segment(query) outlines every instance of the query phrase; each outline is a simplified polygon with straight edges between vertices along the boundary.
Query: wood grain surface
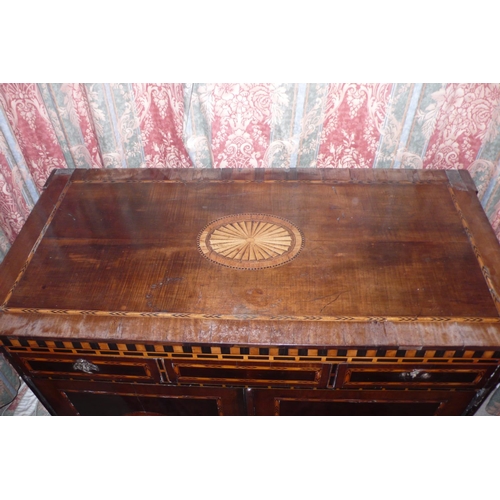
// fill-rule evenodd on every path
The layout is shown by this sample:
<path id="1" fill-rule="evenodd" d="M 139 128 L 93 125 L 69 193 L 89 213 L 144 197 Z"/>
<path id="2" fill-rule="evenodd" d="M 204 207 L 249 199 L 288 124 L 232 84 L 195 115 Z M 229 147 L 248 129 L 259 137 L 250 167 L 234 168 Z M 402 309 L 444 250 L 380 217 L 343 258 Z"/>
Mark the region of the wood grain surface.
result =
<path id="1" fill-rule="evenodd" d="M 346 325 L 366 323 L 351 341 L 361 345 L 378 344 L 375 324 L 384 323 L 383 336 L 389 335 L 391 324 L 406 323 L 406 344 L 422 344 L 422 336 L 442 336 L 441 343 L 449 343 L 452 327 L 441 328 L 440 323 L 466 325 L 479 346 L 485 342 L 482 332 L 487 332 L 488 341 L 497 336 L 500 251 L 479 204 L 467 171 L 449 175 L 442 171 L 346 170 L 207 170 L 132 169 L 126 170 L 75 170 L 70 178 L 55 176 L 31 217 L 42 222 L 28 224 L 0 269 L 3 311 L 0 324 L 4 334 L 23 317 L 31 316 L 31 335 L 38 335 L 36 324 L 61 323 L 51 334 L 55 336 L 72 335 L 62 324 L 95 323 L 86 335 L 117 336 L 110 327 L 115 322 L 133 336 L 134 325 L 147 321 L 152 338 L 158 329 L 167 335 L 198 341 L 207 324 L 212 338 L 220 330 L 229 342 L 239 341 L 247 330 L 246 341 L 270 341 L 279 324 L 279 343 L 312 342 L 314 337 L 345 342 Z M 265 222 L 268 216 L 287 220 L 303 235 L 302 249 L 294 258 L 273 267 L 273 259 L 292 247 L 287 235 L 275 229 L 284 252 L 243 254 L 248 261 L 270 261 L 271 267 L 232 268 L 205 257 L 198 246 L 200 234 L 216 220 L 248 213 Z M 460 332 L 452 341 L 466 343 Z M 61 321 L 44 316 L 64 316 Z M 339 324 L 333 331 L 327 324 Z"/>

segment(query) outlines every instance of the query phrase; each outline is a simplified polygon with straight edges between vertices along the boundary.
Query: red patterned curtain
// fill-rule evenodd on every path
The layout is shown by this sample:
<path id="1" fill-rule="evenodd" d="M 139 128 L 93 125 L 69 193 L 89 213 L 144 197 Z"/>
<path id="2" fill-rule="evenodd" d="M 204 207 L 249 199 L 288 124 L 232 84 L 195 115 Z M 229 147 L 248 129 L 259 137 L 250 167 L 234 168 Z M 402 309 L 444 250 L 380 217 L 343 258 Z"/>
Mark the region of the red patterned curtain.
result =
<path id="1" fill-rule="evenodd" d="M 500 84 L 0 84 L 0 261 L 8 250 L 37 200 L 45 180 L 53 168 L 142 168 L 146 167 L 205 168 L 416 168 L 469 169 L 476 183 L 481 201 L 496 232 L 500 236 L 500 185 L 498 173 L 500 153 Z"/>

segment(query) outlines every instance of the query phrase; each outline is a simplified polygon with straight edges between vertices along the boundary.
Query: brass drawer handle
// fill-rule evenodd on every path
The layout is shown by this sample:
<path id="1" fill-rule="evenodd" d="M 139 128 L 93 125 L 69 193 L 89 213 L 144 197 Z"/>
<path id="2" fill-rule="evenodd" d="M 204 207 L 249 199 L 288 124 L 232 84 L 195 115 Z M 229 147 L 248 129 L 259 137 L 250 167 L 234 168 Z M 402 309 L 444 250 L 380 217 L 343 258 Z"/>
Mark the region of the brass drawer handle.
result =
<path id="1" fill-rule="evenodd" d="M 99 371 L 99 367 L 92 363 L 84 359 L 80 358 L 73 365 L 73 370 L 78 371 L 82 371 L 86 373 L 90 374 L 93 372 L 97 372 Z"/>
<path id="2" fill-rule="evenodd" d="M 410 372 L 404 372 L 400 374 L 400 377 L 404 380 L 409 381 L 428 380 L 431 378 L 431 374 L 428 373 L 418 369 L 415 369 Z"/>

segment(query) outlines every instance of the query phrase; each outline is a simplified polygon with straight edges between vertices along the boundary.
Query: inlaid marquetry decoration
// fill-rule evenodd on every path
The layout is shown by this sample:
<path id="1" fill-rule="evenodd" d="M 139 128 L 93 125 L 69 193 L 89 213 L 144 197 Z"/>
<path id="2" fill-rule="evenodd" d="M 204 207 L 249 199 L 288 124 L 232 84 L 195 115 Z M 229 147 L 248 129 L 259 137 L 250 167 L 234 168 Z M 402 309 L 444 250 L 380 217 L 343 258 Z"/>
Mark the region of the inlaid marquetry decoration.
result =
<path id="1" fill-rule="evenodd" d="M 203 229 L 198 236 L 198 247 L 203 256 L 215 263 L 232 268 L 246 270 L 256 270 L 279 266 L 291 261 L 298 255 L 304 245 L 304 238 L 300 230 L 291 222 L 281 217 L 265 214 L 234 214 L 214 220 Z"/>

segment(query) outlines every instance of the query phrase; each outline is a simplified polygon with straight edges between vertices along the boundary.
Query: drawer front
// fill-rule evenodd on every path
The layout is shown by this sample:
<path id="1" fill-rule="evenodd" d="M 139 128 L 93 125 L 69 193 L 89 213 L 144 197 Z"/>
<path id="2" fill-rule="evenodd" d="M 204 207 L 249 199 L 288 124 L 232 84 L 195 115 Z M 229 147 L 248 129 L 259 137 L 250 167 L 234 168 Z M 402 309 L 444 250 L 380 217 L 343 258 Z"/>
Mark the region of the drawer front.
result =
<path id="1" fill-rule="evenodd" d="M 129 381 L 146 382 L 156 383 L 163 382 L 156 361 L 152 359 L 132 359 L 112 357 L 88 356 L 83 357 L 60 355 L 18 355 L 18 358 L 30 376 L 38 378 L 65 378 L 88 380 Z"/>
<path id="2" fill-rule="evenodd" d="M 493 371 L 494 367 L 463 365 L 455 365 L 449 368 L 437 365 L 428 365 L 424 366 L 420 364 L 410 365 L 352 365 L 342 364 L 339 368 L 336 380 L 331 376 L 330 386 L 344 389 L 365 388 L 416 387 L 457 388 L 477 388 L 484 385 Z"/>
<path id="3" fill-rule="evenodd" d="M 326 387 L 332 367 L 328 365 L 318 364 L 309 364 L 297 365 L 285 363 L 281 364 L 234 363 L 206 362 L 201 363 L 193 362 L 185 362 L 165 361 L 166 367 L 170 381 L 182 384 L 227 385 L 242 386 L 268 386 L 291 387 Z"/>

